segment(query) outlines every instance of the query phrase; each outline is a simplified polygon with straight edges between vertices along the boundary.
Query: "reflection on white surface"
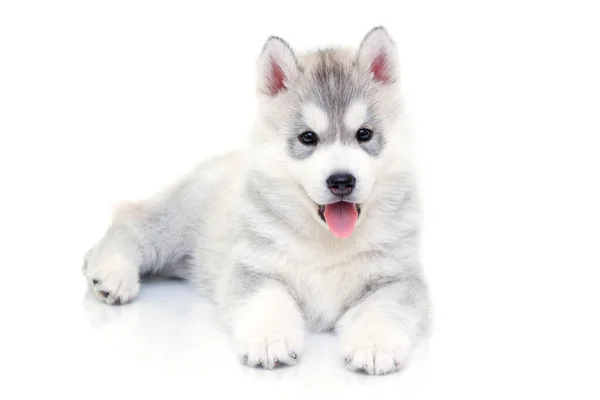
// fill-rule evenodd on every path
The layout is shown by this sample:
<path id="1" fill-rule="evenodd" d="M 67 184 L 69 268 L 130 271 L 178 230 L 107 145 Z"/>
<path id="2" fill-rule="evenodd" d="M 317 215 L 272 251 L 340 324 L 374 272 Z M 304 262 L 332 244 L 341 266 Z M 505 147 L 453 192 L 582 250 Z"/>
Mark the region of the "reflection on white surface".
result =
<path id="1" fill-rule="evenodd" d="M 218 322 L 218 315 L 213 305 L 196 295 L 190 286 L 182 282 L 161 282 L 144 283 L 139 299 L 132 303 L 122 306 L 108 306 L 97 300 L 91 292 L 87 291 L 82 302 L 89 328 L 88 345 L 95 350 L 95 368 L 113 372 L 126 365 L 145 370 L 155 386 L 153 390 L 168 385 L 167 379 L 175 377 L 178 386 L 176 390 L 202 397 L 203 393 L 240 393 L 246 395 L 265 393 L 278 393 L 285 398 L 325 397 L 332 395 L 354 398 L 389 392 L 404 399 L 415 398 L 421 368 L 422 348 L 410 366 L 400 373 L 382 377 L 372 377 L 347 371 L 343 368 L 336 337 L 332 334 L 308 334 L 306 345 L 300 361 L 296 366 L 267 371 L 244 366 L 239 363 L 227 333 Z M 148 388 L 137 388 L 142 392 Z"/>

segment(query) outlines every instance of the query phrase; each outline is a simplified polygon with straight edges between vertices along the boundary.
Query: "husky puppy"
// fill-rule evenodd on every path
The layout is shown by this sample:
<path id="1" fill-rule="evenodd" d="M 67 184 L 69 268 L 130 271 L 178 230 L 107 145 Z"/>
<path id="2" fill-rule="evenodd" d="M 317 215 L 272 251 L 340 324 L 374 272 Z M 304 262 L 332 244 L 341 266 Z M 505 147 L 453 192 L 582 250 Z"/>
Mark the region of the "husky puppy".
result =
<path id="1" fill-rule="evenodd" d="M 187 279 L 217 305 L 243 364 L 269 369 L 298 362 L 306 332 L 334 330 L 339 336 L 342 360 L 347 369 L 373 374 L 385 374 L 399 370 L 407 363 L 410 353 L 426 331 L 429 303 L 418 254 L 417 201 L 403 123 L 395 45 L 384 27 L 371 30 L 357 48 L 325 48 L 297 55 L 282 38 L 269 37 L 258 60 L 257 77 L 258 117 L 247 149 L 204 161 L 171 186 L 145 200 L 118 206 L 106 233 L 85 256 L 84 274 L 100 301 L 115 305 L 133 301 L 140 288 L 140 277 L 148 274 Z"/>

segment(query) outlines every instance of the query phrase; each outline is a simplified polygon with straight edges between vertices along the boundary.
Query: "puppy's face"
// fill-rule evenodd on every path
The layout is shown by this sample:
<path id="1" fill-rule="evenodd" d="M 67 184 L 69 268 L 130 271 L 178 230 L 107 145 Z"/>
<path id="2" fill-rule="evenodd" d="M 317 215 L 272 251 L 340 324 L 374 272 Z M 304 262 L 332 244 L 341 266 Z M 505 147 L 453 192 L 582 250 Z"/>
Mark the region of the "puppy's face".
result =
<path id="1" fill-rule="evenodd" d="M 352 234 L 360 216 L 361 208 L 369 199 L 383 164 L 382 159 L 391 135 L 390 128 L 398 112 L 396 63 L 394 45 L 384 29 L 378 28 L 368 33 L 357 50 L 327 49 L 296 56 L 287 43 L 277 38 L 268 39 L 259 61 L 258 89 L 261 100 L 261 124 L 275 135 L 268 140 L 284 145 L 279 158 L 279 163 L 290 182 L 299 186 L 318 220 L 336 237 L 344 238 Z"/>

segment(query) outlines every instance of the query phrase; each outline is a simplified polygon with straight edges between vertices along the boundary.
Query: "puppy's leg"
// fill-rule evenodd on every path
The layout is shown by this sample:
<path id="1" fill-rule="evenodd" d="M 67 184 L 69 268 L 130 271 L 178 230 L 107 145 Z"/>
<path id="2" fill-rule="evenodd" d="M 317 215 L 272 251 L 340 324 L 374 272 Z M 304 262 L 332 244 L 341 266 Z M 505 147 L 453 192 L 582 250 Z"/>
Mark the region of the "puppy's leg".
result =
<path id="1" fill-rule="evenodd" d="M 305 324 L 300 309 L 284 285 L 280 282 L 263 275 L 251 271 L 244 266 L 235 267 L 223 307 L 229 320 L 238 354 L 243 363 L 250 366 L 271 369 L 284 365 L 294 365 L 302 349 L 305 333 Z"/>
<path id="2" fill-rule="evenodd" d="M 186 207 L 182 207 L 180 198 L 184 190 L 175 190 L 162 193 L 158 196 L 136 204 L 125 204 L 116 210 L 111 224 L 98 244 L 86 254 L 84 262 L 84 273 L 98 298 L 109 304 L 119 304 L 126 303 L 134 299 L 138 293 L 140 286 L 139 279 L 141 274 L 160 274 L 164 270 L 171 275 L 178 276 L 182 275 L 182 271 L 172 271 L 176 266 L 186 264 L 181 262 L 191 249 L 191 216 L 183 215 Z"/>
<path id="3" fill-rule="evenodd" d="M 361 371 L 371 375 L 375 374 L 382 375 L 398 370 L 406 364 L 409 354 L 426 324 L 427 312 L 427 289 L 420 278 L 411 278 L 387 284 L 375 290 L 362 300 L 348 310 L 339 320 L 336 328 L 339 333 L 344 361 L 347 368 L 356 371 Z"/>

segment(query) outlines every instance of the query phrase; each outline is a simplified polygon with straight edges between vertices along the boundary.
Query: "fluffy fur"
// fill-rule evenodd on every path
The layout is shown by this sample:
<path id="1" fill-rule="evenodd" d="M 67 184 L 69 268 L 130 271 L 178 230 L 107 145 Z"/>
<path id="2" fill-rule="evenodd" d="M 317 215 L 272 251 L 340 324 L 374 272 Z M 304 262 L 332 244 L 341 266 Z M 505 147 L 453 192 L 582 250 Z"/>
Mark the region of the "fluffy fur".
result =
<path id="1" fill-rule="evenodd" d="M 103 238 L 85 256 L 84 273 L 99 299 L 111 305 L 132 301 L 140 289 L 140 277 L 147 274 L 188 279 L 216 304 L 233 336 L 241 360 L 249 365 L 270 368 L 299 361 L 305 332 L 333 330 L 339 333 L 343 360 L 347 368 L 373 374 L 394 372 L 406 364 L 409 354 L 425 331 L 428 312 L 428 299 L 418 255 L 418 231 L 417 204 L 399 95 L 395 47 L 384 27 L 371 30 L 356 49 L 328 48 L 297 55 L 284 40 L 270 37 L 259 57 L 257 72 L 258 117 L 249 148 L 202 162 L 179 181 L 149 199 L 119 207 Z M 355 231 L 344 240 L 335 237 L 319 214 L 319 206 L 340 200 L 325 184 L 328 176 L 339 171 L 352 174 L 357 180 L 353 192 L 343 199 L 361 206 Z M 314 131 L 320 139 L 316 145 L 303 145 L 298 136 L 305 131 Z M 359 143 L 355 133 L 362 127 L 374 132 L 371 140 Z"/>

